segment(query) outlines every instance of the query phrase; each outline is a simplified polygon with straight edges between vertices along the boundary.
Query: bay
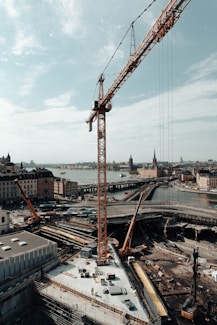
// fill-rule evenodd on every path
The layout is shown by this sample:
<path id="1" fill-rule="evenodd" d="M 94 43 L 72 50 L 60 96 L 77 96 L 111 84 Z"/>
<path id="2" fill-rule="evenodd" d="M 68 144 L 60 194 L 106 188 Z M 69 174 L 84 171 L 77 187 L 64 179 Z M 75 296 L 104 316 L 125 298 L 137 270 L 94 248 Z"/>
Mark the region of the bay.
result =
<path id="1" fill-rule="evenodd" d="M 193 192 L 186 190 L 182 191 L 174 187 L 169 187 L 165 188 L 159 187 L 155 190 L 151 199 L 152 201 L 165 202 L 173 202 L 205 208 L 213 208 L 217 207 L 217 194 L 208 192 Z M 46 168 L 51 171 L 55 177 L 59 177 L 67 179 L 73 181 L 78 182 L 78 186 L 79 185 L 97 184 L 97 169 L 70 169 L 50 168 Z M 123 181 L 131 179 L 135 179 L 136 177 L 131 175 L 127 172 L 113 171 L 107 171 L 107 183 Z M 112 193 L 107 193 L 107 195 L 115 198 L 120 200 L 126 195 L 124 190 L 120 192 Z M 28 168 L 27 170 L 32 170 L 32 168 Z M 120 177 L 120 175 L 124 175 L 124 177 Z"/>
<path id="2" fill-rule="evenodd" d="M 216 193 L 206 192 L 208 193 L 202 192 L 196 192 L 185 190 L 181 190 L 174 187 L 162 188 L 164 187 L 160 187 L 155 190 L 155 191 L 152 197 L 152 201 L 167 202 L 176 202 L 181 204 L 185 204 L 189 206 L 192 206 L 204 208 L 215 208 L 217 205 L 217 195 Z"/>
<path id="3" fill-rule="evenodd" d="M 46 168 L 51 171 L 55 177 L 60 177 L 69 180 L 73 181 L 78 182 L 78 185 L 82 185 L 95 184 L 97 183 L 97 169 L 70 169 L 64 168 L 66 169 L 54 168 Z M 128 172 L 112 171 L 107 171 L 106 175 L 107 177 L 107 181 L 108 183 L 112 182 L 116 182 L 124 180 L 132 179 L 132 174 L 131 176 Z M 119 176 L 124 174 L 124 177 Z"/>

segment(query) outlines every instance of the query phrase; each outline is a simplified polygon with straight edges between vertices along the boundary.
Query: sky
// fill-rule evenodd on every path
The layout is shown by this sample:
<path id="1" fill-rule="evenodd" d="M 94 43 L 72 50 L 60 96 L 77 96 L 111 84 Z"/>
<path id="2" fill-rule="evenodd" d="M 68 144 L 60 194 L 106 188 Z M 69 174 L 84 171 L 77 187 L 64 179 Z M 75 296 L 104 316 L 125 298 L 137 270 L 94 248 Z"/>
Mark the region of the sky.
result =
<path id="1" fill-rule="evenodd" d="M 97 161 L 97 126 L 95 122 L 91 133 L 86 121 L 91 113 L 93 102 L 98 96 L 98 77 L 104 72 L 104 92 L 106 92 L 129 59 L 133 49 L 137 48 L 152 26 L 168 1 L 164 0 L 43 0 L 0 0 L 0 124 L 0 156 L 5 156 L 9 153 L 13 162 L 28 162 L 32 160 L 36 163 L 69 163 Z M 216 37 L 217 23 L 216 18 L 217 0 L 192 0 L 182 13 L 179 20 L 164 38 L 154 47 L 112 99 L 112 110 L 106 114 L 106 162 L 126 162 L 131 155 L 134 162 L 151 162 L 155 151 L 157 159 L 161 161 L 180 161 L 181 156 L 184 161 L 194 160 L 205 161 L 209 159 L 217 160 L 216 142 L 217 134 L 217 46 Z M 129 27 L 134 20 L 134 37 Z"/>

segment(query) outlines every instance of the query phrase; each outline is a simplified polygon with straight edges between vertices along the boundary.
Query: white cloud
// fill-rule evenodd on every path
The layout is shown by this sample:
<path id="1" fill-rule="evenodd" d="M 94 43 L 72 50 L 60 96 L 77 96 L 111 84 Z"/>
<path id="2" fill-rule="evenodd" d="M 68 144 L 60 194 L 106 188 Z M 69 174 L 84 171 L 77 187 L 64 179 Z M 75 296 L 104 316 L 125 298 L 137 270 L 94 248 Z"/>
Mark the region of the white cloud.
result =
<path id="1" fill-rule="evenodd" d="M 67 107 L 55 107 L 46 109 L 39 111 L 31 111 L 25 110 L 20 114 L 16 114 L 16 120 L 20 123 L 28 125 L 28 127 L 33 128 L 38 128 L 47 132 L 47 126 L 54 131 L 54 134 L 57 130 L 61 130 L 66 134 L 66 128 L 70 128 L 79 123 L 81 127 L 84 123 L 87 112 L 79 112 L 77 108 L 73 106 L 69 106 Z"/>
<path id="2" fill-rule="evenodd" d="M 0 44 L 3 45 L 6 43 L 6 38 L 1 36 L 0 37 Z"/>
<path id="3" fill-rule="evenodd" d="M 72 91 L 68 91 L 62 94 L 57 97 L 44 100 L 46 101 L 44 102 L 45 106 L 57 107 L 61 107 L 69 105 L 71 100 L 73 96 L 73 92 Z"/>
<path id="4" fill-rule="evenodd" d="M 216 112 L 217 100 L 217 92 L 215 80 L 209 78 L 194 81 L 190 80 L 172 92 L 162 94 L 127 106 L 119 107 L 114 106 L 111 112 L 107 114 L 107 161 L 121 161 L 128 158 L 131 153 L 136 161 L 150 160 L 155 147 L 159 159 L 163 159 L 158 152 L 164 152 L 164 159 L 169 160 L 165 153 L 166 152 L 173 152 L 177 160 L 182 152 L 187 152 L 192 145 L 192 139 L 203 135 L 200 142 L 204 145 L 207 134 L 212 135 L 214 145 L 217 126 L 217 116 Z M 88 133 L 88 127 L 85 121 L 90 113 L 86 111 L 81 111 L 77 108 L 69 105 L 73 95 L 73 91 L 67 91 L 61 95 L 46 100 L 44 105 L 49 108 L 34 112 L 20 109 L 16 111 L 12 105 L 8 105 L 10 114 L 7 120 L 7 128 L 12 129 L 16 124 L 16 141 L 24 141 L 23 146 L 27 151 L 29 146 L 37 146 L 37 151 L 41 153 L 41 161 L 68 161 L 70 156 L 73 161 L 90 160 L 96 160 L 96 148 L 97 144 L 96 129 L 95 121 L 92 134 Z M 73 154 L 68 153 L 69 149 L 76 153 L 73 160 Z M 8 140 L 12 142 L 13 137 L 10 133 Z M 35 135 L 24 140 L 27 134 Z M 194 73 L 200 73 L 200 69 L 195 69 Z M 48 147 L 52 158 L 46 152 Z M 205 64 L 200 63 L 202 70 Z M 174 149 L 172 149 L 172 136 Z M 58 156 L 54 157 L 57 150 Z M 172 105 L 168 110 L 168 105 Z M 58 142 L 58 151 L 56 145 Z"/>
<path id="5" fill-rule="evenodd" d="M 20 13 L 18 9 L 20 7 L 17 7 L 15 3 L 17 1 L 13 0 L 9 0 L 5 1 L 6 0 L 1 0 L 0 3 L 1 6 L 5 9 L 6 13 L 10 18 L 15 19 L 19 17 L 20 15 Z"/>
<path id="6" fill-rule="evenodd" d="M 192 80 L 199 80 L 206 77 L 211 74 L 213 74 L 217 72 L 217 53 L 214 53 L 204 60 L 197 63 L 190 67 L 190 68 L 188 71 L 191 75 Z"/>
<path id="7" fill-rule="evenodd" d="M 2 146 L 2 152 L 10 152 L 13 160 L 19 159 L 27 161 L 33 159 L 38 162 L 50 162 L 48 161 L 59 162 L 70 161 L 70 155 L 73 162 L 79 151 L 84 160 L 90 154 L 94 153 L 96 149 L 95 139 L 91 139 L 85 119 L 89 113 L 87 111 L 81 112 L 75 107 L 55 108 L 51 108 L 38 111 L 32 111 L 15 106 L 2 99 L 0 100 L 2 125 L 0 131 L 0 137 L 8 140 Z"/>
<path id="8" fill-rule="evenodd" d="M 78 33 L 78 31 L 81 27 L 80 19 L 81 15 L 81 6 L 79 2 L 80 1 L 72 0 L 48 0 L 48 1 L 54 9 L 56 13 L 57 19 L 57 24 L 59 24 L 63 32 L 64 33 L 69 36 L 76 37 L 81 37 Z"/>
<path id="9" fill-rule="evenodd" d="M 28 55 L 35 53 L 36 50 L 40 52 L 44 50 L 43 46 L 39 42 L 37 39 L 36 34 L 32 32 L 33 26 L 32 28 L 32 23 L 31 19 L 32 11 L 31 13 L 32 8 L 29 2 L 24 0 L 18 4 L 16 0 L 10 0 L 6 1 L 2 0 L 4 1 L 0 1 L 0 5 L 5 11 L 9 19 L 10 28 L 14 28 L 14 45 L 11 46 L 10 53 L 17 56 Z M 12 30 L 10 33 L 12 34 Z"/>
<path id="10" fill-rule="evenodd" d="M 145 159 L 144 152 L 151 159 L 154 148 L 163 152 L 174 152 L 177 160 L 180 155 L 179 145 L 186 152 L 190 150 L 189 154 L 196 155 L 195 149 L 191 152 L 190 146 L 192 142 L 201 141 L 202 146 L 206 146 L 207 136 L 209 136 L 209 147 L 214 149 L 217 132 L 217 115 L 216 111 L 217 103 L 217 93 L 216 80 L 209 79 L 205 80 L 201 79 L 200 81 L 196 80 L 194 82 L 191 80 L 181 87 L 173 90 L 173 92 L 166 93 L 144 100 L 138 102 L 128 106 L 118 107 L 114 107 L 111 112 L 107 114 L 107 155 L 110 162 L 114 156 L 119 162 L 123 156 L 127 158 L 130 154 L 134 154 L 134 158 L 138 161 L 142 161 Z M 197 69 L 195 73 L 201 73 Z M 199 142 L 197 147 L 201 148 Z M 203 149 L 201 152 L 201 158 L 203 154 Z M 201 63 L 202 70 L 204 65 Z M 196 153 L 199 155 L 200 150 Z"/>
<path id="11" fill-rule="evenodd" d="M 49 64 L 45 65 L 46 64 L 40 64 L 42 65 L 37 65 L 30 68 L 30 70 L 26 72 L 23 78 L 22 83 L 20 87 L 20 93 L 19 91 L 20 96 L 25 97 L 23 96 L 28 96 L 31 92 L 38 78 L 39 78 L 44 74 L 50 69 L 50 65 Z"/>
<path id="12" fill-rule="evenodd" d="M 107 63 L 113 56 L 115 52 L 115 60 L 117 60 L 122 59 L 124 55 L 123 56 L 123 51 L 119 50 L 119 48 L 116 52 L 116 48 L 117 48 L 114 44 L 110 43 L 99 50 L 99 54 L 97 56 L 98 59 L 100 59 L 100 62 L 103 64 Z"/>
<path id="13" fill-rule="evenodd" d="M 44 47 L 37 42 L 39 41 L 36 40 L 34 35 L 26 34 L 20 30 L 20 31 L 17 32 L 15 41 L 15 45 L 12 47 L 11 52 L 13 54 L 18 56 L 23 55 L 29 55 L 35 53 L 35 50 L 40 50 L 40 51 L 44 50 Z"/>
<path id="14" fill-rule="evenodd" d="M 2 49 L 0 61 L 0 78 L 2 86 L 0 90 L 0 107 L 1 123 L 0 136 L 5 139 L 1 151 L 10 151 L 11 155 L 20 159 L 43 161 L 68 161 L 68 156 L 72 161 L 87 160 L 96 160 L 96 122 L 90 135 L 85 121 L 90 113 L 82 110 L 91 104 L 96 79 L 114 53 L 124 33 L 132 21 L 145 7 L 144 3 L 127 0 L 111 1 L 100 0 L 96 1 L 74 0 L 0 0 L 0 16 L 3 27 L 0 39 Z M 166 62 L 155 49 L 144 62 L 149 65 L 147 70 L 138 68 L 127 85 L 116 94 L 113 103 L 114 108 L 107 115 L 107 155 L 109 160 L 121 161 L 133 153 L 134 159 L 144 161 L 144 153 L 151 159 L 153 155 L 153 149 L 159 147 L 168 135 L 167 128 L 173 126 L 175 151 L 188 150 L 190 139 L 194 138 L 194 143 L 205 141 L 205 135 L 210 138 L 209 143 L 215 148 L 216 129 L 216 78 L 217 54 L 208 55 L 216 50 L 215 38 L 216 22 L 212 8 L 216 8 L 215 0 L 209 1 L 209 6 L 205 5 L 203 0 L 198 0 L 199 5 L 192 3 L 188 8 L 188 15 L 186 20 L 182 17 L 174 29 L 173 52 L 171 67 L 174 73 L 174 80 L 167 79 L 168 70 L 165 66 L 162 81 L 157 72 L 159 61 Z M 128 39 L 120 46 L 111 65 L 106 72 L 104 90 L 109 89 L 115 77 L 126 64 L 130 54 L 130 34 Z M 159 8 L 168 0 L 156 1 L 135 26 L 137 44 L 143 39 L 147 31 L 159 14 Z M 166 88 L 166 81 L 179 82 L 180 87 L 174 90 L 154 97 L 147 95 L 160 93 L 158 86 L 163 81 Z M 208 28 L 205 34 L 203 26 L 197 25 L 200 19 Z M 127 104 L 121 107 L 114 106 L 120 100 L 121 105 Z M 211 15 L 205 15 L 204 7 Z M 191 65 L 190 69 L 185 73 L 186 67 Z M 169 109 L 173 116 L 167 116 Z M 185 153 L 179 152 L 178 158 Z M 165 43 L 161 52 L 167 47 Z M 97 98 L 96 91 L 93 99 Z"/>

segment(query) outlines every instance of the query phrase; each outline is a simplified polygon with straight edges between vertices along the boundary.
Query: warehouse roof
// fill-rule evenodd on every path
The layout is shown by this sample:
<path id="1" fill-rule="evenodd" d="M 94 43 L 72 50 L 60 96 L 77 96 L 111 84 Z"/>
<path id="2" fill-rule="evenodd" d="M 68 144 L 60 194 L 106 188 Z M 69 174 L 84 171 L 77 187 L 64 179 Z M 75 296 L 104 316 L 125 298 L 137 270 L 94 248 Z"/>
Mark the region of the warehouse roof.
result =
<path id="1" fill-rule="evenodd" d="M 35 249 L 41 247 L 47 246 L 53 242 L 49 240 L 45 239 L 34 234 L 26 231 L 22 231 L 18 232 L 15 232 L 10 234 L 2 235 L 0 237 L 0 259 L 5 258 L 27 252 Z"/>

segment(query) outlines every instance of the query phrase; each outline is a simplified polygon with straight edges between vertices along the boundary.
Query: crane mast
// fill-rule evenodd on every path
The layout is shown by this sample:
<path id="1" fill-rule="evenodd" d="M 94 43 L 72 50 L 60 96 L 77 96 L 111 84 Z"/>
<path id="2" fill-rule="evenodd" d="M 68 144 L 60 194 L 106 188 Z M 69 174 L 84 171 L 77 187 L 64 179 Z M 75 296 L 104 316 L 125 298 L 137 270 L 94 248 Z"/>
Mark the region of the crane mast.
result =
<path id="1" fill-rule="evenodd" d="M 150 30 L 135 51 L 132 53 L 130 58 L 110 87 L 105 95 L 103 92 L 103 86 L 104 78 L 102 74 L 100 76 L 98 81 L 99 85 L 99 90 L 98 101 L 95 101 L 92 113 L 86 121 L 89 125 L 89 131 L 92 131 L 92 123 L 97 119 L 97 138 L 98 160 L 98 237 L 98 264 L 103 265 L 107 260 L 107 222 L 106 201 L 107 203 L 106 194 L 106 112 L 111 111 L 111 100 L 118 91 L 156 44 L 165 36 L 178 20 L 181 14 L 191 0 L 170 0 Z"/>
<path id="2" fill-rule="evenodd" d="M 106 263 L 107 257 L 107 220 L 106 197 L 106 138 L 106 125 L 105 121 L 106 115 L 106 108 L 101 102 L 103 98 L 104 93 L 103 92 L 103 83 L 104 79 L 102 74 L 99 79 L 99 87 L 98 100 L 98 104 L 95 102 L 97 109 L 97 135 L 98 143 L 97 141 L 98 147 L 98 169 L 97 167 L 98 175 L 98 188 L 97 186 L 98 204 L 98 219 L 98 264 L 101 265 Z"/>
<path id="3" fill-rule="evenodd" d="M 38 217 L 37 213 L 32 205 L 32 204 L 29 198 L 22 187 L 18 179 L 15 179 L 14 181 L 17 185 L 18 186 L 29 209 L 32 216 L 31 218 L 28 218 L 28 223 L 31 224 L 35 222 L 38 222 L 39 221 L 39 217 Z"/>
<path id="4" fill-rule="evenodd" d="M 132 240 L 133 232 L 136 222 L 137 215 L 144 195 L 144 192 L 141 192 L 140 194 L 139 201 L 138 201 L 136 209 L 128 229 L 124 242 L 122 248 L 119 249 L 119 255 L 122 256 L 128 255 L 131 251 L 131 244 Z"/>

